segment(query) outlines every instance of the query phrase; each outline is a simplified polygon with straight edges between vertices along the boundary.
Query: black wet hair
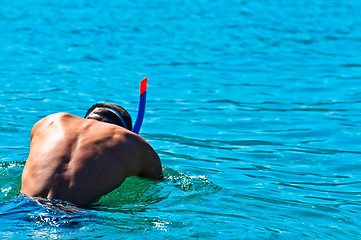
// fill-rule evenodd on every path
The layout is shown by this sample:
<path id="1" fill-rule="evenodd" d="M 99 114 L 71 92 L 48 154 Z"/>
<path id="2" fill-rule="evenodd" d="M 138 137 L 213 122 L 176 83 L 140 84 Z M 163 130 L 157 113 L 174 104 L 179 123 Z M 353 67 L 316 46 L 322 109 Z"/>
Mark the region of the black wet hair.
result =
<path id="1" fill-rule="evenodd" d="M 132 120 L 130 114 L 122 107 L 118 105 L 109 103 L 98 103 L 89 108 L 84 118 L 87 118 L 89 114 L 91 114 L 93 110 L 97 109 L 95 108 L 100 108 L 96 113 L 101 113 L 102 116 L 106 117 L 106 120 L 110 120 L 113 124 L 123 127 L 131 131 L 132 129 Z M 102 108 L 109 108 L 115 111 L 122 117 L 124 121 L 126 126 L 124 126 L 122 122 L 116 114 L 111 111 Z"/>

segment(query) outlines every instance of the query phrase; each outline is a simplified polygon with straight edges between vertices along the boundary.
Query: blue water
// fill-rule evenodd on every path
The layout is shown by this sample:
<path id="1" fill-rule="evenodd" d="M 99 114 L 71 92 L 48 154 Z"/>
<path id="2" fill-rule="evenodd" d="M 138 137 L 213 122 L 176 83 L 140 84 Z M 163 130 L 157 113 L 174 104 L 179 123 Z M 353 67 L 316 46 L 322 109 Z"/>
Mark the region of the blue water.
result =
<path id="1" fill-rule="evenodd" d="M 361 20 L 359 12 L 361 2 L 357 0 L 278 1 L 204 0 L 145 1 L 129 0 L 87 1 L 3 0 L 0 11 L 0 238 L 7 239 L 221 239 L 358 239 L 361 231 L 361 77 Z M 95 102 L 113 102 L 125 107 L 135 119 L 138 105 L 139 83 L 146 75 L 148 79 L 147 110 L 140 134 L 157 150 L 164 167 L 165 181 L 158 182 L 132 177 L 120 187 L 90 207 L 74 213 L 68 213 L 36 202 L 23 196 L 16 197 L 20 189 L 22 170 L 28 155 L 31 128 L 36 121 L 49 114 L 62 111 L 81 116 Z"/>

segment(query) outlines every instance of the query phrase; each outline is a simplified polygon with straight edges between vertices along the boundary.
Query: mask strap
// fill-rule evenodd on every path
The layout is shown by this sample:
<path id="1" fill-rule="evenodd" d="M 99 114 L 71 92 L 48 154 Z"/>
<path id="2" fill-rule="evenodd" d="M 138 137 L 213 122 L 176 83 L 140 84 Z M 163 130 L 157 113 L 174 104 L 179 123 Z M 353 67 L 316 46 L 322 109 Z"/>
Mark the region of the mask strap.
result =
<path id="1" fill-rule="evenodd" d="M 106 110 L 111 112 L 115 114 L 122 123 L 124 127 L 128 129 L 126 124 L 123 118 L 119 113 L 114 110 L 110 108 L 104 107 L 96 107 L 92 112 L 85 117 L 87 120 L 90 117 L 99 117 L 104 118 L 108 120 L 110 120 L 110 119 L 102 114 L 97 113 L 93 113 L 97 110 Z"/>

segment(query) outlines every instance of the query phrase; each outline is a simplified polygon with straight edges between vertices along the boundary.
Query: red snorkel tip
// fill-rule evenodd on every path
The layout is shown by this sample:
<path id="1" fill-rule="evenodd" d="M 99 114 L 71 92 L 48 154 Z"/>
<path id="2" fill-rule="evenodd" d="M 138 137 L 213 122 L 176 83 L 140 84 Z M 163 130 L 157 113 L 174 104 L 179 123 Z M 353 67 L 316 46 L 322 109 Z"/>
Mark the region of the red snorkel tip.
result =
<path id="1" fill-rule="evenodd" d="M 145 91 L 146 93 L 147 87 L 147 77 L 145 77 L 141 82 L 140 91 L 140 95 L 142 95 Z"/>

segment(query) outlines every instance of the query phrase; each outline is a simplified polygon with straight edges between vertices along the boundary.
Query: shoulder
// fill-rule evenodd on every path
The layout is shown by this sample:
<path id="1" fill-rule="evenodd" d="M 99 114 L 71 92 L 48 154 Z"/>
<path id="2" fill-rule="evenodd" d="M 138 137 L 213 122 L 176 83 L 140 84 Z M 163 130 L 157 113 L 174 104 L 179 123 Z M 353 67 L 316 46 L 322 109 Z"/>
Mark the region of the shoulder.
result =
<path id="1" fill-rule="evenodd" d="M 51 125 L 56 122 L 63 121 L 61 120 L 74 117 L 76 117 L 68 113 L 62 112 L 58 112 L 60 113 L 55 113 L 47 116 L 41 119 L 37 122 L 36 122 L 32 128 L 31 132 L 31 136 L 33 136 L 33 135 L 37 130 L 45 128 Z"/>
<path id="2" fill-rule="evenodd" d="M 139 135 L 132 132 L 122 127 L 117 126 L 109 124 L 105 124 L 112 128 L 111 129 L 110 134 L 112 135 L 112 139 L 118 144 L 120 148 L 127 148 L 127 150 L 130 150 L 134 152 L 140 158 L 148 157 L 152 156 L 157 155 L 155 151 L 151 145 L 143 138 Z"/>
<path id="3" fill-rule="evenodd" d="M 117 131 L 119 134 L 120 139 L 122 139 L 131 143 L 135 145 L 139 153 L 146 152 L 153 150 L 152 146 L 143 138 L 139 135 L 132 132 L 122 127 L 115 126 Z"/>
<path id="4" fill-rule="evenodd" d="M 41 126 L 45 124 L 49 124 L 50 122 L 59 121 L 63 119 L 75 117 L 75 116 L 68 113 L 62 112 L 58 112 L 60 113 L 55 113 L 47 116 L 43 118 L 34 124 L 33 129 Z"/>
<path id="5" fill-rule="evenodd" d="M 60 113 L 55 113 L 47 116 L 39 120 L 34 126 L 43 124 L 44 123 L 48 121 L 49 121 L 62 118 L 75 117 L 75 116 L 65 112 L 58 112 Z"/>

